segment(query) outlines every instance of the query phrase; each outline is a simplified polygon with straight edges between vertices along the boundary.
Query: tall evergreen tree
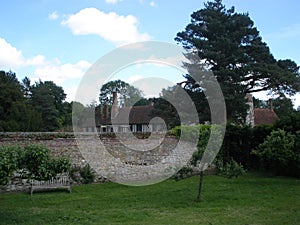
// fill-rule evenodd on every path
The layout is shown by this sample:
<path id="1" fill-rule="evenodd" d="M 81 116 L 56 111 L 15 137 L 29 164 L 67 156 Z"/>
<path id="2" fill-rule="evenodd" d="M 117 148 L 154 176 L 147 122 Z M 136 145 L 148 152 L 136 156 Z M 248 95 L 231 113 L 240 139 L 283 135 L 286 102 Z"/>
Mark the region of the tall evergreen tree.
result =
<path id="1" fill-rule="evenodd" d="M 53 131 L 58 129 L 62 127 L 62 122 L 60 121 L 60 117 L 61 113 L 65 110 L 63 103 L 66 97 L 66 95 L 62 87 L 57 86 L 54 82 L 50 81 L 44 81 L 46 82 L 39 81 L 34 84 L 31 88 L 31 98 L 32 106 L 41 114 L 42 118 L 42 126 L 41 131 Z"/>
<path id="2" fill-rule="evenodd" d="M 39 113 L 34 110 L 29 104 L 26 100 L 24 96 L 22 87 L 20 83 L 17 79 L 15 73 L 11 72 L 0 71 L 0 131 L 34 131 L 39 129 L 40 123 L 40 117 Z"/>
<path id="3" fill-rule="evenodd" d="M 270 52 L 268 46 L 262 40 L 257 29 L 247 13 L 236 13 L 234 7 L 226 9 L 221 0 L 216 0 L 207 2 L 204 8 L 192 13 L 191 17 L 191 21 L 186 27 L 184 31 L 178 33 L 175 39 L 180 44 L 189 52 L 195 52 L 206 66 L 212 70 L 222 89 L 226 102 L 228 118 L 237 121 L 242 118 L 245 118 L 247 107 L 245 103 L 245 97 L 246 93 L 252 93 L 262 91 L 269 91 L 273 93 L 293 95 L 300 90 L 300 82 L 299 69 L 293 61 L 289 60 L 281 60 L 277 61 Z M 189 73 L 186 77 L 188 85 L 197 85 Z M 187 67 L 193 66 L 188 64 Z"/>

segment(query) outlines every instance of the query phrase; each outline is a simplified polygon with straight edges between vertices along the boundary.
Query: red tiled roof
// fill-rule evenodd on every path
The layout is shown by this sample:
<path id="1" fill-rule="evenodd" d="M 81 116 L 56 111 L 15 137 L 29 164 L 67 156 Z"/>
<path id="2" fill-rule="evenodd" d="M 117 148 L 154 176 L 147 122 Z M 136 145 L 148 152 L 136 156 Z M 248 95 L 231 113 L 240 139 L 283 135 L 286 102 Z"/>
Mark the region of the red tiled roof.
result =
<path id="1" fill-rule="evenodd" d="M 272 125 L 278 118 L 277 114 L 272 110 L 270 109 L 255 108 L 257 109 L 254 109 L 254 126 L 260 125 L 263 124 Z"/>

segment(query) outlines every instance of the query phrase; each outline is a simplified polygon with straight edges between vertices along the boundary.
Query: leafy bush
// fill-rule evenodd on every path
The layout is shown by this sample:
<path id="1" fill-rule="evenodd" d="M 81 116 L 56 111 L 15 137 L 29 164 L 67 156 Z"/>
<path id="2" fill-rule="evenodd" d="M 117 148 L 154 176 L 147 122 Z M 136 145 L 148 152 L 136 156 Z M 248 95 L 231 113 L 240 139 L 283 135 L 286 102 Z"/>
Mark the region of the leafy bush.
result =
<path id="1" fill-rule="evenodd" d="M 69 158 L 63 157 L 59 159 L 51 158 L 49 149 L 45 147 L 36 145 L 30 145 L 23 148 L 19 147 L 0 147 L 0 184 L 4 185 L 8 183 L 10 178 L 15 172 L 19 172 L 24 178 L 33 178 L 39 180 L 48 180 L 53 177 L 60 173 L 69 172 L 71 163 Z"/>
<path id="2" fill-rule="evenodd" d="M 295 111 L 292 113 L 288 114 L 285 116 L 280 118 L 274 125 L 275 128 L 284 130 L 293 134 L 297 134 L 295 133 L 300 130 L 300 111 Z"/>
<path id="3" fill-rule="evenodd" d="M 224 138 L 222 146 L 219 153 L 218 158 L 222 160 L 224 164 L 229 163 L 233 160 L 241 164 L 245 167 L 247 167 L 249 163 L 251 144 L 252 131 L 250 127 L 248 126 L 244 126 L 229 124 L 227 124 L 226 128 L 226 132 Z"/>
<path id="4" fill-rule="evenodd" d="M 217 174 L 228 178 L 232 178 L 234 177 L 236 178 L 246 173 L 242 165 L 233 160 L 230 161 L 225 163 L 225 165 L 223 165 L 223 162 L 219 161 L 218 160 L 216 164 Z"/>
<path id="5" fill-rule="evenodd" d="M 300 144 L 299 145 L 300 130 L 295 135 L 280 129 L 279 129 L 272 132 L 266 139 L 264 143 L 260 144 L 257 150 L 253 151 L 253 154 L 259 157 L 261 167 L 265 170 L 273 173 L 276 175 L 283 175 L 300 176 L 300 152 L 299 148 Z"/>
<path id="6" fill-rule="evenodd" d="M 19 147 L 14 146 L 12 147 L 1 147 L 0 150 L 0 185 L 6 185 L 9 181 L 9 179 L 13 174 L 16 171 L 21 167 L 21 160 L 20 160 L 22 153 L 22 149 Z"/>
<path id="7" fill-rule="evenodd" d="M 91 168 L 89 164 L 87 164 L 83 167 L 79 169 L 81 170 L 79 171 L 81 178 L 81 182 L 85 184 L 91 183 L 94 182 L 95 178 L 95 171 Z"/>
<path id="8" fill-rule="evenodd" d="M 61 157 L 63 158 L 54 159 L 50 160 L 50 167 L 54 174 L 57 174 L 65 172 L 69 172 L 71 169 L 71 162 L 69 158 L 67 157 Z"/>
<path id="9" fill-rule="evenodd" d="M 193 169 L 191 167 L 185 166 L 186 167 L 182 167 L 173 177 L 176 181 L 189 177 L 192 175 Z"/>
<path id="10" fill-rule="evenodd" d="M 48 180 L 60 173 L 67 172 L 71 169 L 70 168 L 71 163 L 69 158 L 65 157 L 63 157 L 59 159 L 51 158 L 49 149 L 43 146 L 33 145 L 29 145 L 31 146 L 26 146 L 24 149 L 23 165 L 26 170 L 29 174 L 28 173 L 29 177 L 34 177 L 34 179 L 41 180 Z"/>
<path id="11" fill-rule="evenodd" d="M 39 180 L 47 180 L 54 176 L 54 173 L 51 168 L 50 157 L 50 153 L 49 149 L 43 146 L 33 145 L 29 145 L 31 146 L 26 146 L 24 149 L 25 153 L 24 154 L 23 161 L 24 167 L 28 173 L 29 176 Z"/>

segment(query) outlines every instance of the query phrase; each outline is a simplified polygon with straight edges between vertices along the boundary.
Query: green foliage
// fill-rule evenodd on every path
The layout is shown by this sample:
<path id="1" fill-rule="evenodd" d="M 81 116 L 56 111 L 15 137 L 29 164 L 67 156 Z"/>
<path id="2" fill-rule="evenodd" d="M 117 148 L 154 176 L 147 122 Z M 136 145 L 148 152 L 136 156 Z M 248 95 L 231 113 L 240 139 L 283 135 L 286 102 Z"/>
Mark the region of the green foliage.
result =
<path id="1" fill-rule="evenodd" d="M 70 158 L 64 157 L 57 159 L 50 157 L 50 153 L 48 148 L 42 146 L 36 145 L 30 145 L 23 148 L 19 147 L 0 147 L 0 184 L 4 185 L 8 183 L 9 180 L 12 176 L 16 172 L 21 174 L 24 178 L 32 179 L 33 178 L 37 180 L 48 180 L 53 177 L 60 173 L 69 172 L 71 163 Z"/>
<path id="2" fill-rule="evenodd" d="M 9 181 L 11 177 L 12 177 L 14 172 L 18 171 L 21 167 L 21 163 L 22 149 L 19 147 L 13 146 L 11 147 L 0 147 L 0 185 L 6 185 Z"/>
<path id="3" fill-rule="evenodd" d="M 276 123 L 275 121 L 274 127 L 278 129 L 282 129 L 288 132 L 290 132 L 294 134 L 298 131 L 300 130 L 300 111 L 296 111 L 281 117 Z"/>
<path id="4" fill-rule="evenodd" d="M 52 131 L 57 130 L 64 126 L 70 126 L 72 123 L 72 107 L 70 103 L 64 102 L 66 95 L 61 87 L 57 86 L 53 81 L 44 81 L 46 82 L 39 81 L 32 85 L 31 85 L 29 77 L 25 77 L 21 84 L 17 79 L 15 73 L 11 72 L 0 71 L 0 131 L 8 131 L 12 132 L 19 131 Z"/>
<path id="5" fill-rule="evenodd" d="M 78 182 L 76 183 L 81 183 L 85 184 L 92 183 L 94 182 L 96 177 L 95 175 L 95 171 L 91 168 L 89 164 L 87 164 L 82 167 L 78 165 L 72 165 L 71 172 L 70 170 L 70 175 L 73 181 Z"/>
<path id="6" fill-rule="evenodd" d="M 206 125 L 200 124 L 198 125 L 187 125 L 177 126 L 173 128 L 169 131 L 169 134 L 173 135 L 177 138 L 182 138 L 182 139 L 187 141 L 192 140 L 197 140 L 198 138 L 199 143 L 198 145 L 202 147 L 207 145 L 207 143 L 210 133 L 211 126 L 210 125 Z"/>
<path id="7" fill-rule="evenodd" d="M 245 171 L 242 165 L 233 160 L 230 161 L 225 163 L 225 165 L 224 166 L 222 161 L 217 161 L 216 164 L 216 169 L 217 174 L 228 178 L 233 178 L 233 177 L 237 178 L 240 176 L 245 174 Z"/>
<path id="8" fill-rule="evenodd" d="M 28 171 L 29 178 L 33 178 L 39 180 L 48 180 L 55 176 L 59 173 L 68 172 L 70 169 L 71 163 L 69 158 L 65 157 L 59 158 L 60 159 L 51 158 L 49 149 L 43 146 L 42 146 L 35 145 L 25 146 L 24 150 L 23 165 L 27 172 Z"/>
<path id="9" fill-rule="evenodd" d="M 12 72 L 8 72 L 0 71 L 0 131 L 34 131 L 39 128 L 40 122 L 40 115 L 32 108 L 23 94 L 23 89 L 16 77 L 16 74 Z"/>
<path id="10" fill-rule="evenodd" d="M 177 33 L 175 40 L 190 52 L 197 54 L 201 60 L 205 61 L 206 67 L 209 67 L 216 77 L 222 89 L 226 103 L 227 109 L 227 115 L 230 122 L 241 123 L 245 118 L 247 112 L 247 108 L 245 102 L 245 94 L 260 91 L 268 91 L 279 94 L 286 95 L 293 95 L 300 90 L 300 83 L 299 68 L 296 63 L 290 60 L 276 60 L 270 52 L 269 47 L 264 43 L 248 13 L 236 13 L 234 7 L 228 9 L 223 5 L 221 0 L 214 0 L 206 3 L 204 8 L 193 12 L 191 16 L 191 21 L 182 32 Z M 186 75 L 187 80 L 187 84 L 195 85 L 191 77 L 193 75 L 190 71 L 192 67 L 200 61 L 198 60 L 191 60 L 192 64 L 185 64 L 190 74 Z M 195 57 L 187 55 L 187 58 L 195 59 Z M 199 90 L 204 89 L 200 84 Z M 199 81 L 195 84 L 199 85 Z"/>
<path id="11" fill-rule="evenodd" d="M 186 178 L 191 177 L 192 175 L 193 170 L 192 168 L 188 166 L 185 166 L 181 168 L 173 177 L 176 181 Z"/>
<path id="12" fill-rule="evenodd" d="M 87 164 L 83 167 L 79 169 L 81 170 L 79 171 L 81 178 L 81 182 L 85 184 L 91 183 L 94 182 L 95 178 L 95 171 L 91 168 L 89 164 Z"/>
<path id="13" fill-rule="evenodd" d="M 33 145 L 29 145 L 31 146 L 27 146 L 23 149 L 25 150 L 23 161 L 23 163 L 25 168 L 28 172 L 30 177 L 34 177 L 35 179 L 42 180 L 47 180 L 54 176 L 53 172 L 50 167 L 51 163 L 50 162 L 50 153 L 48 148 L 41 146 Z"/>
<path id="14" fill-rule="evenodd" d="M 126 104 L 124 105 L 132 106 L 142 98 L 142 93 L 139 89 L 134 87 L 123 81 L 119 80 L 114 80 L 116 81 L 112 81 L 108 82 L 101 87 L 99 96 L 99 100 L 101 104 L 106 105 L 112 105 L 113 103 L 113 92 L 116 91 L 119 95 L 118 97 L 121 105 Z"/>
<path id="15" fill-rule="evenodd" d="M 252 129 L 248 126 L 243 126 L 231 124 L 227 124 L 226 128 L 226 132 L 224 138 L 222 146 L 219 153 L 218 158 L 222 160 L 225 164 L 233 159 L 235 161 L 240 163 L 246 167 L 250 165 L 247 164 L 249 163 L 251 147 Z"/>
<path id="16" fill-rule="evenodd" d="M 65 172 L 69 172 L 71 169 L 71 162 L 69 158 L 64 156 L 65 157 L 51 159 L 49 165 L 50 163 L 50 168 L 53 172 L 54 175 Z"/>
<path id="17" fill-rule="evenodd" d="M 257 150 L 253 151 L 253 154 L 259 157 L 260 161 L 260 164 L 262 168 L 275 174 L 276 175 L 281 175 L 300 176 L 300 161 L 299 138 L 299 130 L 295 135 L 280 129 L 273 131 L 266 139 L 263 143 L 259 145 Z"/>
<path id="18" fill-rule="evenodd" d="M 62 88 L 58 86 L 51 81 L 46 81 L 44 82 L 40 81 L 31 86 L 31 103 L 35 110 L 41 114 L 42 122 L 41 127 L 41 131 L 53 131 L 59 129 L 63 123 L 63 122 L 59 120 L 63 118 L 59 117 L 63 114 L 64 108 L 63 101 L 65 100 L 66 96 Z"/>
<path id="19" fill-rule="evenodd" d="M 162 118 L 165 122 L 167 126 L 167 129 L 170 129 L 175 127 L 176 126 L 180 125 L 180 119 L 178 114 L 174 106 L 164 98 L 158 98 L 154 99 L 154 108 L 152 111 L 152 116 L 154 116 Z M 170 94 L 169 91 L 165 90 L 163 90 L 163 97 L 166 97 L 166 95 Z"/>
<path id="20" fill-rule="evenodd" d="M 170 132 L 167 132 L 171 135 L 177 137 L 175 138 L 180 138 L 181 132 L 181 126 L 177 126 L 175 127 L 168 131 Z"/>
<path id="21" fill-rule="evenodd" d="M 198 126 L 199 132 L 199 137 L 197 147 L 198 150 L 192 154 L 191 165 L 196 166 L 200 161 L 207 146 L 211 133 L 211 129 L 215 129 L 208 125 L 200 125 Z M 191 130 L 191 135 L 195 134 L 196 133 L 193 127 Z"/>

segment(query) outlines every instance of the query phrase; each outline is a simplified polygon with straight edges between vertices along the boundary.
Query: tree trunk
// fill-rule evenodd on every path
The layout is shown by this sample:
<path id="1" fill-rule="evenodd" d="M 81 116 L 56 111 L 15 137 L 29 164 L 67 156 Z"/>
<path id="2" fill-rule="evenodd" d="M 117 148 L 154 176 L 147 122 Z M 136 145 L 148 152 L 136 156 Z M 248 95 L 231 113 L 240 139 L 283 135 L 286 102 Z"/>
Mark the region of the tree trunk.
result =
<path id="1" fill-rule="evenodd" d="M 198 192 L 196 200 L 198 203 L 201 199 L 201 193 L 202 189 L 203 177 L 203 171 L 201 171 L 199 177 L 199 181 Z"/>

